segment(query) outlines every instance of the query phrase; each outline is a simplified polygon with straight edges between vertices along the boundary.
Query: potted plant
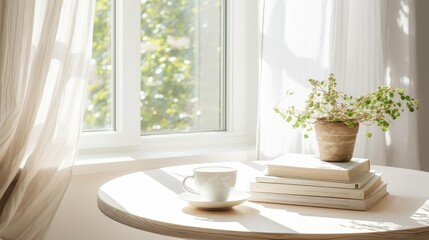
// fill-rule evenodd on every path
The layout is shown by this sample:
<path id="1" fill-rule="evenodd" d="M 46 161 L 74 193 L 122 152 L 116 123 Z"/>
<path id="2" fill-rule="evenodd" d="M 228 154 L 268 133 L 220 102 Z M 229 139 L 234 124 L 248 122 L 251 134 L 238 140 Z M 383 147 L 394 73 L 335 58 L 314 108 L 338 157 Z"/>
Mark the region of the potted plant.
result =
<path id="1" fill-rule="evenodd" d="M 312 87 L 312 91 L 310 92 L 303 108 L 299 109 L 294 106 L 290 106 L 285 109 L 279 109 L 278 104 L 285 99 L 282 99 L 273 110 L 278 114 L 287 122 L 291 124 L 293 128 L 302 128 L 307 131 L 311 131 L 314 125 L 319 151 L 320 159 L 326 161 L 348 161 L 352 158 L 356 137 L 360 123 L 367 125 L 377 124 L 383 131 L 387 131 L 391 122 L 399 117 L 406 108 L 411 112 L 416 111 L 419 106 L 418 101 L 405 94 L 404 89 L 387 86 L 378 87 L 375 91 L 363 96 L 355 97 L 346 94 L 336 89 L 337 83 L 334 74 L 329 74 L 328 79 L 322 81 L 311 79 L 309 81 Z M 371 132 L 366 132 L 368 137 L 372 136 Z M 288 91 L 286 97 L 294 93 Z M 308 138 L 307 133 L 303 137 Z"/>

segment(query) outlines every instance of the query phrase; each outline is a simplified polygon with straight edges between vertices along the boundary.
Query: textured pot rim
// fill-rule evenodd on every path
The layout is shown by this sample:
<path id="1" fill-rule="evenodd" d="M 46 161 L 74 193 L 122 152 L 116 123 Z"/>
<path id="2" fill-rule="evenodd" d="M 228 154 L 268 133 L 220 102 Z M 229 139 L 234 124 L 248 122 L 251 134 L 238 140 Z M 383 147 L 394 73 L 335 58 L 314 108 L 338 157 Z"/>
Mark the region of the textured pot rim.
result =
<path id="1" fill-rule="evenodd" d="M 339 125 L 344 125 L 348 127 L 348 125 L 343 122 L 345 121 L 334 121 L 336 122 L 327 121 L 325 117 L 324 119 L 319 119 L 314 123 L 317 124 L 324 124 Z M 350 128 L 352 128 L 360 125 L 360 123 L 356 121 L 356 125 Z"/>

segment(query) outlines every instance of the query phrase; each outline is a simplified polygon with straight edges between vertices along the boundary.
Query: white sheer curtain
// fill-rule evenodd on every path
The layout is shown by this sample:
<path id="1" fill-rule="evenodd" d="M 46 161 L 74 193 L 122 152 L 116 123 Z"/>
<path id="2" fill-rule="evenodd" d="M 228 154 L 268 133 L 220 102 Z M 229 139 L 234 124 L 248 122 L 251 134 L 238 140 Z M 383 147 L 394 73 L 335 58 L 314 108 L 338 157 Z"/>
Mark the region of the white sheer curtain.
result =
<path id="1" fill-rule="evenodd" d="M 89 63 L 91 55 L 91 44 L 94 0 L 52 0 L 48 1 L 38 0 L 0 0 L 0 199 L 0 239 L 42 239 L 67 187 L 76 153 Z"/>
<path id="2" fill-rule="evenodd" d="M 328 73 L 332 72 L 336 75 L 341 90 L 356 96 L 375 90 L 377 86 L 385 84 L 406 89 L 407 93 L 416 96 L 415 82 L 416 80 L 414 38 L 414 2 L 406 0 L 305 0 L 265 0 L 262 57 L 262 69 L 260 86 L 259 127 L 259 158 L 263 159 L 272 158 L 287 152 L 317 153 L 317 145 L 313 134 L 305 141 L 302 136 L 302 132 L 293 129 L 273 113 L 272 109 L 289 89 L 295 92 L 294 97 L 286 99 L 285 104 L 299 105 L 309 91 L 308 78 L 326 79 Z M 354 156 L 367 157 L 375 164 L 398 166 L 419 169 L 417 142 L 417 127 L 415 114 L 405 113 L 392 124 L 389 132 L 384 133 L 375 126 L 369 127 L 362 125 L 355 150 Z M 370 140 L 363 135 L 368 129 L 374 134 Z"/>

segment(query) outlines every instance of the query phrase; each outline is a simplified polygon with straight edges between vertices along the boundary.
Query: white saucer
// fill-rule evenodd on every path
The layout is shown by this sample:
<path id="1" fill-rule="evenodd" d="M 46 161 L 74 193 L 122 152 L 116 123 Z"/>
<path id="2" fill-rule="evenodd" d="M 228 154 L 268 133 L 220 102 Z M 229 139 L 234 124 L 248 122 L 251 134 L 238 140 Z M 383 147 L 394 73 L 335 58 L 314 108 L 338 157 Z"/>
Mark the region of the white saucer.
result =
<path id="1" fill-rule="evenodd" d="M 247 192 L 233 191 L 230 195 L 226 201 L 216 202 L 212 202 L 201 199 L 199 195 L 187 192 L 182 192 L 184 193 L 179 194 L 179 198 L 189 203 L 189 205 L 193 206 L 199 209 L 208 210 L 220 210 L 227 209 L 242 203 L 248 199 L 249 199 L 251 195 Z"/>

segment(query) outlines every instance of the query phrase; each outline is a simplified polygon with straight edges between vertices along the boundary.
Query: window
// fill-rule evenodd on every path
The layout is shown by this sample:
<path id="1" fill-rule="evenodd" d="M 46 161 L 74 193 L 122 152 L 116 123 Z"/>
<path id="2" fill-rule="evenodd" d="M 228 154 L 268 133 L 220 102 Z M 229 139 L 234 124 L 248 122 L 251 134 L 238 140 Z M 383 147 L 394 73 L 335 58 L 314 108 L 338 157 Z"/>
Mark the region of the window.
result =
<path id="1" fill-rule="evenodd" d="M 244 41 L 251 31 L 246 31 L 245 25 L 253 22 L 257 27 L 257 18 L 246 20 L 246 11 L 256 8 L 244 0 L 228 1 L 224 0 L 182 1 L 160 0 L 131 0 L 127 1 L 97 0 L 94 30 L 93 61 L 93 73 L 89 82 L 83 132 L 80 143 L 81 150 L 108 147 L 131 147 L 146 150 L 163 150 L 201 146 L 228 145 L 246 141 L 249 128 L 252 132 L 256 125 L 257 90 L 256 85 L 258 73 L 256 48 L 249 43 L 257 44 L 257 37 Z M 254 49 L 248 54 L 244 48 Z M 247 63 L 252 69 L 244 70 Z"/>
<path id="2" fill-rule="evenodd" d="M 224 130 L 224 91 L 223 87 L 224 75 L 223 71 L 224 41 L 224 0 L 184 1 L 160 0 L 141 0 L 141 80 L 141 135 L 150 134 Z"/>

